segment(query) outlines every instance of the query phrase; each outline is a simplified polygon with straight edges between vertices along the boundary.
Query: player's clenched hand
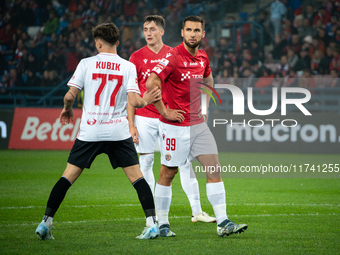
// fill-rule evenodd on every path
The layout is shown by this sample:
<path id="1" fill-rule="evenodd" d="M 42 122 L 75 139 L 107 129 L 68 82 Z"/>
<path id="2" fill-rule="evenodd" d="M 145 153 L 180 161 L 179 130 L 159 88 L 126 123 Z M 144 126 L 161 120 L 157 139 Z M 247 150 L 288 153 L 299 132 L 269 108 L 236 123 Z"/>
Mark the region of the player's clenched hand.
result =
<path id="1" fill-rule="evenodd" d="M 176 121 L 180 122 L 184 121 L 184 118 L 183 114 L 185 114 L 186 113 L 182 110 L 178 110 L 170 109 L 168 106 L 165 113 L 163 116 L 165 118 L 172 121 Z"/>
<path id="2" fill-rule="evenodd" d="M 138 132 L 137 128 L 134 126 L 129 126 L 130 132 L 131 135 L 134 143 L 139 143 Z"/>
<path id="3" fill-rule="evenodd" d="M 69 124 L 71 119 L 73 122 L 73 109 L 71 108 L 68 110 L 67 111 L 64 107 L 63 110 L 62 109 L 59 119 L 60 117 L 60 122 L 64 125 Z"/>
<path id="4" fill-rule="evenodd" d="M 146 91 L 143 95 L 143 99 L 147 102 L 147 105 L 151 104 L 158 101 L 162 99 L 161 92 L 161 90 L 157 87 L 156 87 L 150 91 Z"/>

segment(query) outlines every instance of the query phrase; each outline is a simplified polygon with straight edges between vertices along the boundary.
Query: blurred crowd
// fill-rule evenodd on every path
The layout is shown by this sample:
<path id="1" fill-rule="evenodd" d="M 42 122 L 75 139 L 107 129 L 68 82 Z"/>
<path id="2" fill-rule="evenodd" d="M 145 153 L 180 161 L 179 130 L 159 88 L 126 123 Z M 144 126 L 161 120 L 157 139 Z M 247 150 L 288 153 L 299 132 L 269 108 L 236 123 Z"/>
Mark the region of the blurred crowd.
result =
<path id="1" fill-rule="evenodd" d="M 340 69 L 340 0 L 323 0 L 322 2 L 312 1 L 304 6 L 301 5 L 301 1 L 284 1 L 274 0 L 267 9 L 261 10 L 255 20 L 264 27 L 264 42 L 267 52 L 260 48 L 258 40 L 244 40 L 235 47 L 228 38 L 220 38 L 219 44 L 212 50 L 211 62 L 213 69 L 220 79 L 242 87 L 252 86 L 261 88 L 271 86 L 296 86 L 312 88 L 317 87 L 323 88 L 328 87 L 340 87 L 338 81 Z M 236 82 L 237 78 L 247 78 L 247 80 Z"/>
<path id="2" fill-rule="evenodd" d="M 113 22 L 118 25 L 121 31 L 121 43 L 118 49 L 119 55 L 126 59 L 136 50 L 144 46 L 145 42 L 141 37 L 142 30 L 140 24 L 146 15 L 155 14 L 163 15 L 167 21 L 163 41 L 172 47 L 171 42 L 181 43 L 180 31 L 182 20 L 188 15 L 201 15 L 206 21 L 208 25 L 217 19 L 220 12 L 218 5 L 222 1 L 168 0 L 158 1 L 152 0 L 10 0 L 0 2 L 0 94 L 9 93 L 7 88 L 20 87 L 54 87 L 73 73 L 80 59 L 96 54 L 91 34 L 92 27 L 103 22 Z M 323 0 L 318 6 L 312 3 L 303 7 L 300 1 L 283 1 L 275 0 L 269 7 L 259 12 L 255 19 L 264 29 L 264 46 L 273 50 L 265 51 L 259 42 L 259 38 L 249 37 L 252 27 L 245 25 L 238 32 L 238 39 L 234 45 L 231 34 L 214 41 L 209 34 L 203 39 L 200 47 L 207 51 L 214 76 L 218 79 L 228 79 L 231 83 L 236 78 L 250 78 L 245 82 L 236 85 L 244 87 L 250 86 L 261 87 L 272 86 L 319 86 L 313 83 L 295 85 L 292 81 L 297 77 L 309 78 L 318 75 L 325 75 L 336 79 L 340 70 L 340 0 Z M 232 22 L 241 18 L 226 15 L 225 20 Z M 225 11 L 232 1 L 224 0 Z M 250 82 L 251 78 L 265 78 L 254 83 Z M 336 81 L 322 86 L 338 86 Z M 285 82 L 272 82 L 276 79 L 280 79 Z"/>

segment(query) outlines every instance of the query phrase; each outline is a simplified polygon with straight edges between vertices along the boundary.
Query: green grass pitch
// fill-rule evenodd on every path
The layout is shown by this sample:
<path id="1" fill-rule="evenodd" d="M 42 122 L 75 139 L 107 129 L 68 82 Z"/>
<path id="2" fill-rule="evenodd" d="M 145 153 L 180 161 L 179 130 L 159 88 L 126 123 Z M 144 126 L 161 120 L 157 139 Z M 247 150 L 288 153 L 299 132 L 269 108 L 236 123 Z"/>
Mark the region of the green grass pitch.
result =
<path id="1" fill-rule="evenodd" d="M 248 230 L 244 233 L 223 238 L 217 237 L 215 224 L 191 223 L 191 209 L 187 198 L 181 187 L 179 177 L 175 178 L 172 189 L 173 195 L 170 211 L 171 228 L 178 235 L 174 238 L 158 238 L 154 240 L 136 240 L 135 236 L 140 234 L 145 225 L 144 215 L 135 191 L 121 169 L 111 170 L 107 155 L 100 155 L 94 162 L 91 168 L 86 170 L 69 190 L 65 199 L 54 218 L 54 226 L 52 230 L 55 240 L 41 241 L 35 233 L 36 227 L 42 219 L 50 190 L 61 175 L 66 165 L 68 151 L 21 151 L 1 150 L 0 158 L 0 254 L 187 254 L 340 254 L 340 178 L 227 178 L 223 178 L 226 190 L 227 209 L 229 218 L 237 223 L 248 223 Z M 311 162 L 316 164 L 333 163 L 340 163 L 339 155 L 282 154 L 220 153 L 220 160 L 239 166 L 243 164 L 258 165 L 268 162 L 275 162 L 279 164 L 304 163 Z M 205 179 L 198 178 L 203 210 L 212 215 L 213 211 L 206 197 Z M 157 180 L 160 165 L 158 152 L 155 157 L 154 171 Z"/>

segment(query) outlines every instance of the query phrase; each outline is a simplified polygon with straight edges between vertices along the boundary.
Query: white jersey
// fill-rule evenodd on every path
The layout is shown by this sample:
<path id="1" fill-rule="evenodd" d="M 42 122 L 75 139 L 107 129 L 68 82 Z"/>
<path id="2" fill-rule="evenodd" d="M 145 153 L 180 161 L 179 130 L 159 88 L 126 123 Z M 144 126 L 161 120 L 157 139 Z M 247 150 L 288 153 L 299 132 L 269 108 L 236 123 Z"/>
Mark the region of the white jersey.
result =
<path id="1" fill-rule="evenodd" d="M 129 131 L 126 108 L 127 104 L 127 92 L 134 92 L 140 94 L 138 86 L 136 70 L 135 65 L 123 59 L 116 54 L 100 53 L 95 56 L 83 59 L 79 63 L 76 70 L 67 85 L 72 86 L 84 91 L 84 100 L 82 116 L 79 132 L 77 138 L 83 141 L 118 141 L 127 139 L 131 136 Z"/>

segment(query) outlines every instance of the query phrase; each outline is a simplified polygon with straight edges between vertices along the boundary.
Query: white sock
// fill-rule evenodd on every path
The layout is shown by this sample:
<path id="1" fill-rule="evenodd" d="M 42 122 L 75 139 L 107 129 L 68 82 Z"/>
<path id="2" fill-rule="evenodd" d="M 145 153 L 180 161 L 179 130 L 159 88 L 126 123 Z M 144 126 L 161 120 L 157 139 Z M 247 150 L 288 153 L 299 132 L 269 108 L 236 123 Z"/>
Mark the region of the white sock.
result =
<path id="1" fill-rule="evenodd" d="M 158 222 L 159 226 L 163 225 L 164 224 L 169 224 L 168 216 L 171 202 L 172 195 L 172 191 L 171 186 L 164 186 L 157 183 L 156 185 L 155 192 L 155 205 L 156 213 L 158 218 Z"/>
<path id="2" fill-rule="evenodd" d="M 154 155 L 155 154 L 146 154 L 144 155 L 140 155 L 140 168 L 144 178 L 150 187 L 151 190 L 154 197 L 155 180 L 153 171 Z"/>
<path id="3" fill-rule="evenodd" d="M 155 223 L 154 216 L 150 216 L 146 218 L 146 226 L 149 227 L 153 226 Z"/>
<path id="4" fill-rule="evenodd" d="M 217 223 L 218 224 L 222 223 L 224 220 L 228 219 L 226 211 L 226 207 L 225 190 L 223 180 L 222 182 L 212 183 L 207 183 L 206 186 L 207 197 L 213 208 Z"/>
<path id="5" fill-rule="evenodd" d="M 53 217 L 52 217 L 45 215 L 42 221 L 46 223 L 46 225 L 50 227 L 51 226 L 52 226 L 53 221 Z"/>
<path id="6" fill-rule="evenodd" d="M 182 187 L 188 198 L 192 209 L 192 215 L 196 215 L 198 213 L 202 212 L 202 210 L 200 200 L 199 188 L 197 179 L 196 179 L 192 168 L 192 164 L 188 161 L 185 165 L 179 167 L 180 177 Z"/>

